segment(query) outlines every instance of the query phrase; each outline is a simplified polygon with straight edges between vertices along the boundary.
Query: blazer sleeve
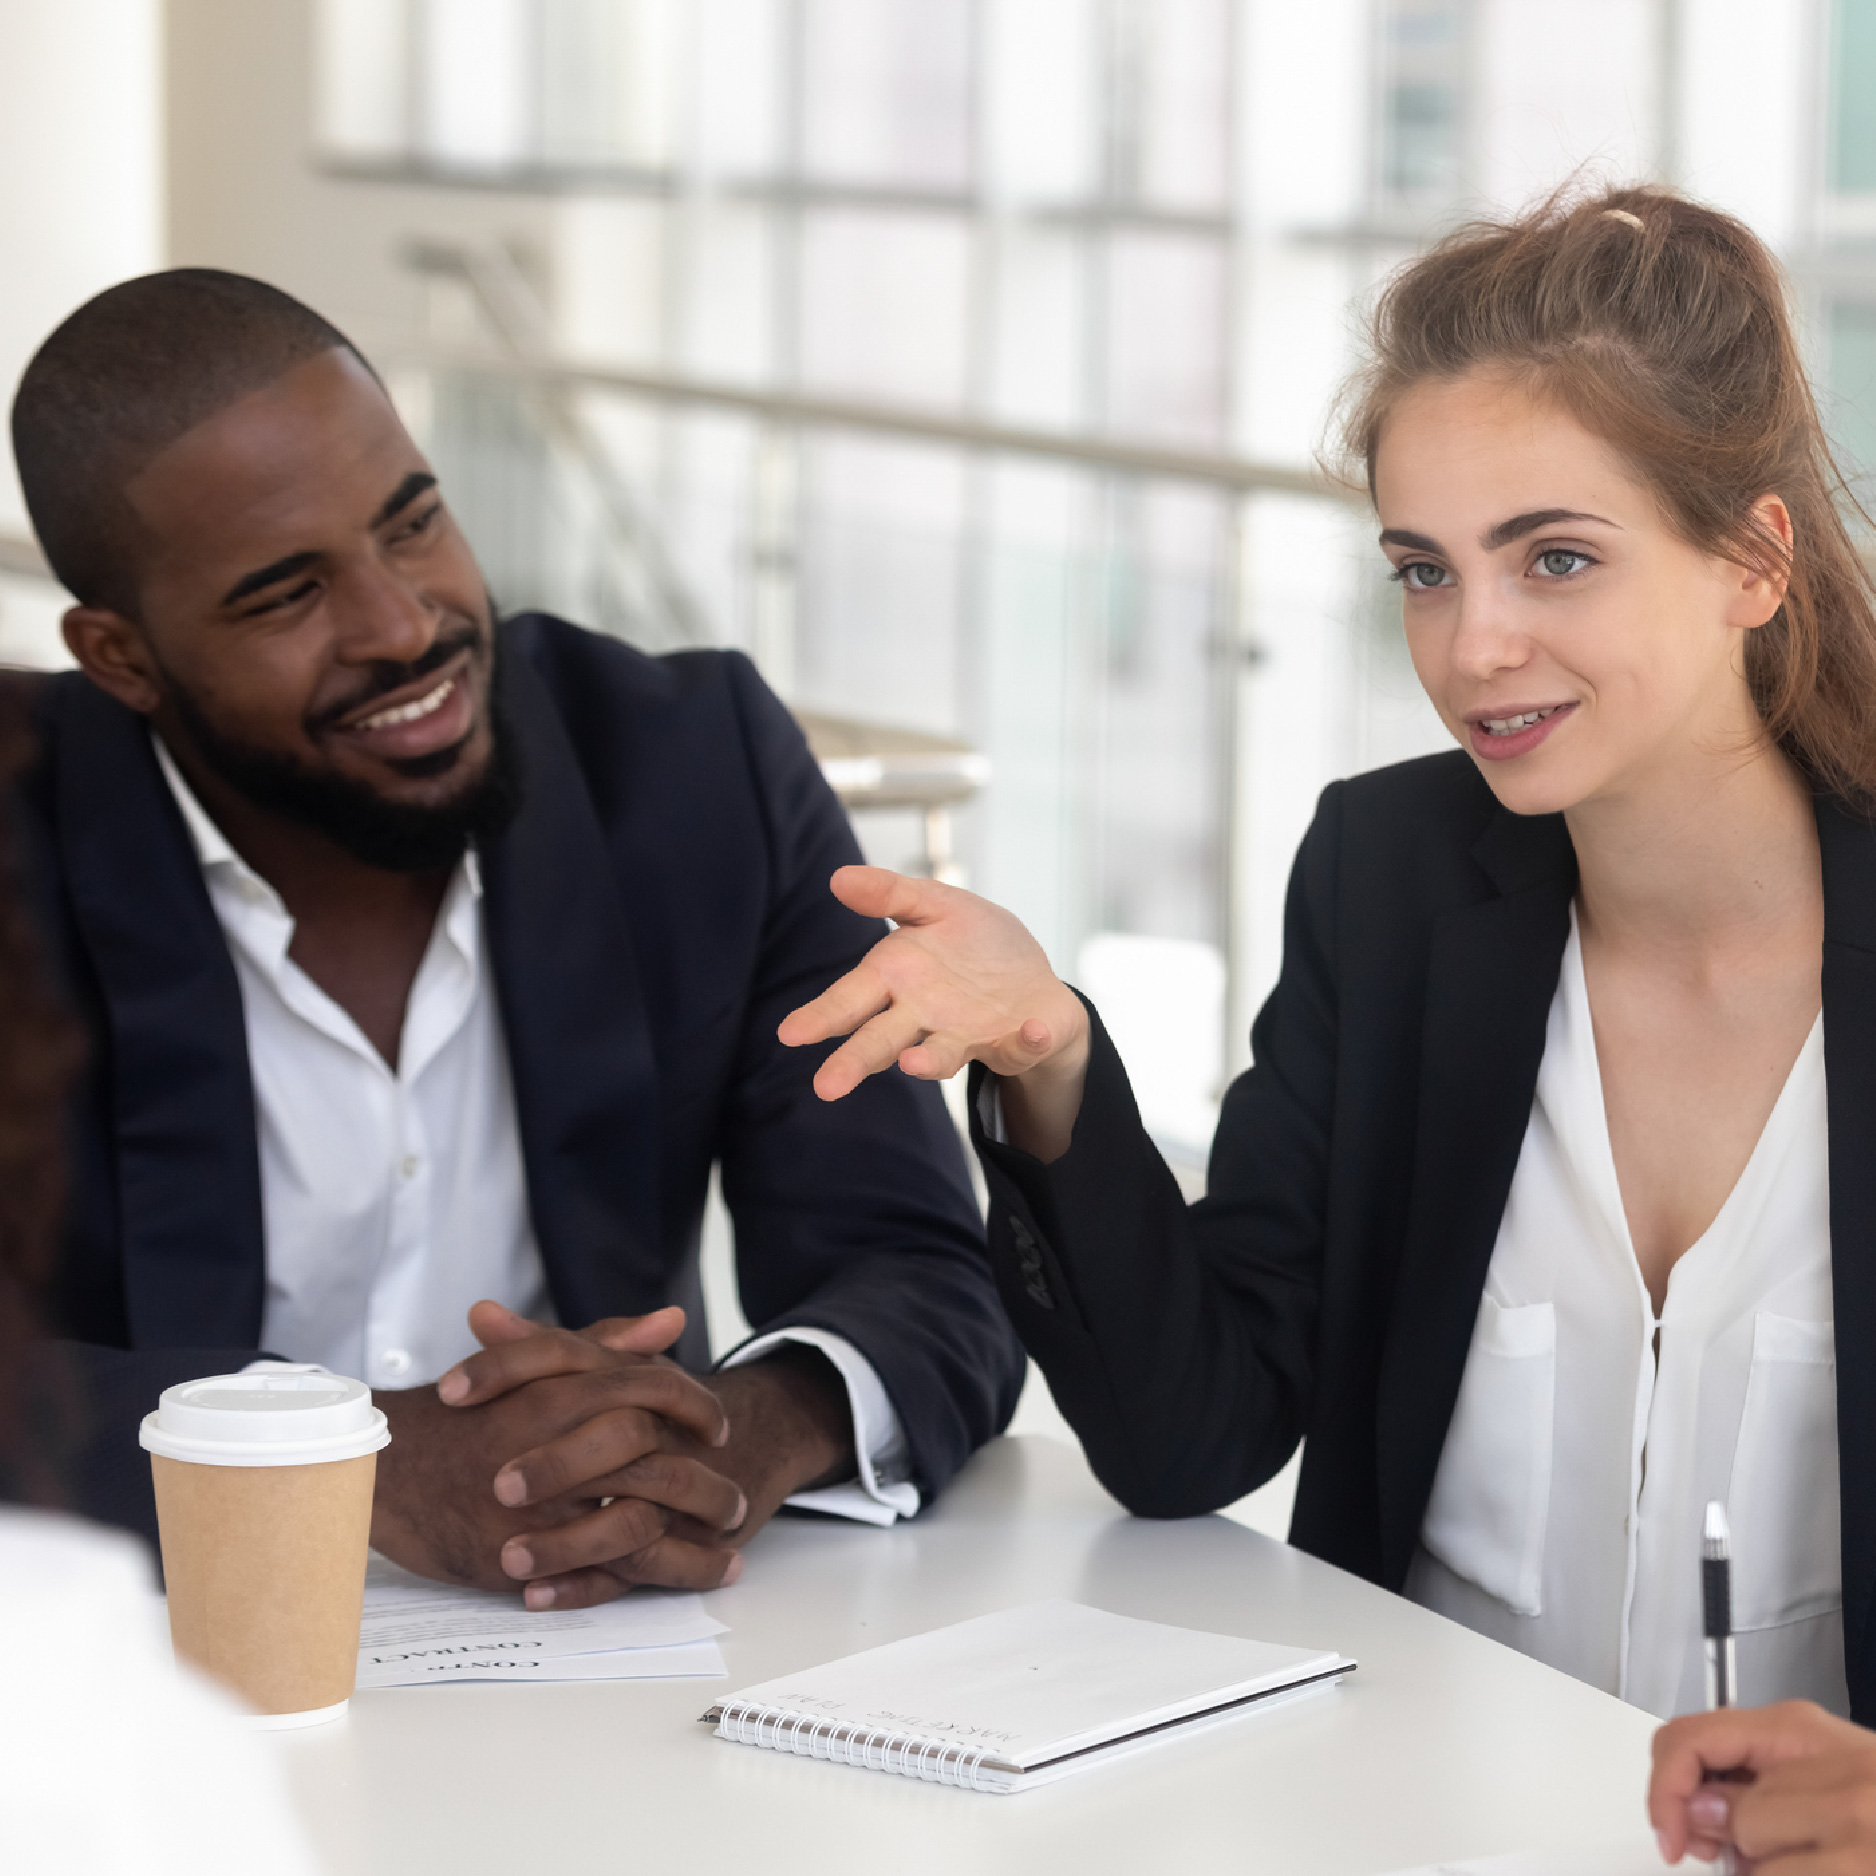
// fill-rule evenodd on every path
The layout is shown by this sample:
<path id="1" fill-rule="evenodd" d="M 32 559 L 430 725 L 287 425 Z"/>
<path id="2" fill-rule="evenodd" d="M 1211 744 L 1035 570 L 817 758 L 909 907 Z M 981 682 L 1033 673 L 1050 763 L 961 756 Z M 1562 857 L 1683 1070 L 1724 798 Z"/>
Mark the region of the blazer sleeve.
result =
<path id="1" fill-rule="evenodd" d="M 724 1196 L 734 1223 L 738 1286 L 744 1313 L 761 1334 L 787 1326 L 814 1326 L 844 1336 L 871 1362 L 892 1401 L 907 1440 L 913 1480 L 929 1500 L 973 1451 L 1008 1424 L 1025 1374 L 1025 1358 L 996 1294 L 964 1148 L 938 1088 L 889 1070 L 831 1105 L 813 1094 L 811 1078 L 829 1049 L 784 1049 L 775 1036 L 781 1018 L 856 964 L 887 928 L 850 912 L 832 896 L 827 882 L 836 868 L 863 859 L 850 825 L 792 719 L 744 658 L 729 659 L 731 681 L 768 841 L 772 886 L 719 1147 Z"/>
<path id="2" fill-rule="evenodd" d="M 1092 1047 L 1083 1101 L 1068 1151 L 1051 1165 L 985 1137 L 978 1114 L 982 1068 L 973 1071 L 973 1135 L 990 1187 L 989 1244 L 999 1287 L 1013 1320 L 1104 1485 L 1134 1513 L 1166 1517 L 1193 1515 L 1230 1503 L 1275 1476 L 1295 1449 L 1308 1419 L 1325 1227 L 1338 1028 L 1332 943 L 1341 785 L 1327 790 L 1293 869 L 1287 901 L 1283 973 L 1252 1028 L 1253 1065 L 1227 1092 L 1213 1145 L 1206 1198 L 1189 1207 L 1141 1122 L 1123 1066 L 1091 1005 Z"/>

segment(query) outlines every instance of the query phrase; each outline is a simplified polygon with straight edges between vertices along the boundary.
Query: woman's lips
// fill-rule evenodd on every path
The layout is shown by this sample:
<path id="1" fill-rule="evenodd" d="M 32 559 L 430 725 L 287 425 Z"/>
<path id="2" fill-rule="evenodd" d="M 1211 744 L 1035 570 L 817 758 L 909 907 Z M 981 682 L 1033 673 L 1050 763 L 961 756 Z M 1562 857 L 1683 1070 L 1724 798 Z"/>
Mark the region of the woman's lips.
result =
<path id="1" fill-rule="evenodd" d="M 1471 749 L 1484 760 L 1503 761 L 1527 754 L 1544 742 L 1565 719 L 1574 713 L 1577 704 L 1570 702 L 1523 711 L 1467 720 Z"/>

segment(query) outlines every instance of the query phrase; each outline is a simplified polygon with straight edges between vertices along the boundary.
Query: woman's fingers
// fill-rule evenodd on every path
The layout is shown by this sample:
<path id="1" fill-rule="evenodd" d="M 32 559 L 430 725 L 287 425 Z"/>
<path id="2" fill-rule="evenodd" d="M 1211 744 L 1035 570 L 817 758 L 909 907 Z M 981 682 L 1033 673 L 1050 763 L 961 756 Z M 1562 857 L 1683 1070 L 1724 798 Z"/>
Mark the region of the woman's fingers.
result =
<path id="1" fill-rule="evenodd" d="M 1722 1832 L 1729 1840 L 1740 1812 L 1753 1809 L 1784 1784 L 1797 1793 L 1837 1780 L 1831 1761 L 1850 1755 L 1867 1766 L 1876 1765 L 1869 1733 L 1806 1702 L 1787 1702 L 1763 1708 L 1737 1708 L 1687 1717 L 1665 1724 L 1655 1735 L 1647 1811 L 1670 1861 L 1691 1849 L 1697 1855 Z M 1876 1771 L 1870 1773 L 1872 1799 L 1876 1801 Z M 1716 1829 L 1722 1811 L 1726 1821 Z"/>
<path id="2" fill-rule="evenodd" d="M 1876 1863 L 1876 1743 L 1857 1743 L 1848 1748 L 1777 1765 L 1752 1784 L 1731 1794 L 1728 1837 L 1757 1866 L 1782 1872 L 1787 1861 L 1811 1852 L 1852 1855 L 1854 1868 L 1867 1869 Z"/>
<path id="3" fill-rule="evenodd" d="M 982 1043 L 956 1031 L 935 1031 L 902 1052 L 897 1061 L 904 1072 L 919 1079 L 945 1080 L 956 1074 L 974 1059 L 982 1059 L 995 1075 L 1021 1074 L 1046 1056 L 1053 1045 L 1050 1027 L 1036 1018 L 992 1043 Z"/>
<path id="4" fill-rule="evenodd" d="M 814 1092 L 824 1101 L 838 1101 L 870 1076 L 894 1064 L 925 1032 L 918 1015 L 903 1005 L 896 1004 L 862 1026 L 825 1060 L 813 1079 Z"/>
<path id="5" fill-rule="evenodd" d="M 889 919 L 900 925 L 920 925 L 942 916 L 967 894 L 930 879 L 907 876 L 881 867 L 850 865 L 838 869 L 829 881 L 833 895 L 849 908 L 867 917 Z"/>
<path id="6" fill-rule="evenodd" d="M 1031 1018 L 990 1046 L 978 1052 L 992 1072 L 1001 1076 L 1018 1076 L 1038 1065 L 1060 1046 L 1063 1039 L 1050 1024 L 1039 1018 Z"/>
<path id="7" fill-rule="evenodd" d="M 904 1049 L 897 1058 L 898 1065 L 906 1075 L 925 1080 L 946 1080 L 958 1073 L 973 1057 L 973 1049 L 964 1038 L 954 1033 L 939 1032 L 930 1035 Z"/>
<path id="8" fill-rule="evenodd" d="M 865 959 L 810 1002 L 789 1013 L 778 1027 L 777 1036 L 785 1047 L 805 1047 L 838 1036 L 849 1035 L 892 1003 L 893 997 L 873 961 L 881 946 L 875 946 Z"/>
<path id="9" fill-rule="evenodd" d="M 785 1046 L 802 1046 L 844 1035 L 847 1040 L 822 1063 L 813 1086 L 822 1100 L 841 1099 L 867 1077 L 897 1063 L 907 1074 L 926 1079 L 947 1079 L 976 1057 L 1001 1074 L 1023 1074 L 1059 1048 L 1081 1018 L 1079 1004 L 1054 974 L 1040 945 L 1013 914 L 960 889 L 867 867 L 848 867 L 835 874 L 832 889 L 845 904 L 870 915 L 889 917 L 900 925 L 829 989 L 782 1020 L 777 1035 Z"/>

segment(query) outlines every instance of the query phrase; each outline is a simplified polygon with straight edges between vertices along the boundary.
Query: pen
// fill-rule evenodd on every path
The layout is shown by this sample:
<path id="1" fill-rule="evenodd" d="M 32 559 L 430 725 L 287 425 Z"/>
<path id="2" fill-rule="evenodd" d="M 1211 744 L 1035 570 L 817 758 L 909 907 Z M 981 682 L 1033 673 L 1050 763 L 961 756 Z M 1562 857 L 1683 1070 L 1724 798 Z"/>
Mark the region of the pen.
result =
<path id="1" fill-rule="evenodd" d="M 1737 1683 L 1735 1643 L 1732 1628 L 1730 1582 L 1730 1535 L 1724 1505 L 1714 1500 L 1706 1506 L 1701 1562 L 1704 1643 L 1708 1710 L 1717 1710 L 1735 1705 Z"/>
<path id="2" fill-rule="evenodd" d="M 1710 1501 L 1706 1507 L 1701 1550 L 1703 1625 L 1708 1709 L 1712 1711 L 1733 1706 L 1737 1689 L 1736 1654 L 1731 1615 L 1730 1534 L 1723 1502 Z M 1739 1864 L 1730 1843 L 1722 1848 L 1716 1867 L 1721 1876 L 1734 1876 Z"/>

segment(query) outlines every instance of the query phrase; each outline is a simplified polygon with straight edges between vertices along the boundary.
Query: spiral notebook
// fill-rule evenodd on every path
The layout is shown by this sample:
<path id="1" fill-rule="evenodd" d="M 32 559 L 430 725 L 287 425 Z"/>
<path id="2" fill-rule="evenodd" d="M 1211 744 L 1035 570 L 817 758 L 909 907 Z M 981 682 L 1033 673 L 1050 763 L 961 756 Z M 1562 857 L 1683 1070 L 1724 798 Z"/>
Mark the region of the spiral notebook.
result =
<path id="1" fill-rule="evenodd" d="M 1334 1686 L 1356 1663 L 1335 1653 L 1282 1646 L 1136 1620 L 1064 1600 L 1050 1600 L 977 1618 L 743 1690 L 703 1714 L 720 1739 L 984 1792 L 1007 1793 L 1031 1788 L 1151 1743 Z"/>

